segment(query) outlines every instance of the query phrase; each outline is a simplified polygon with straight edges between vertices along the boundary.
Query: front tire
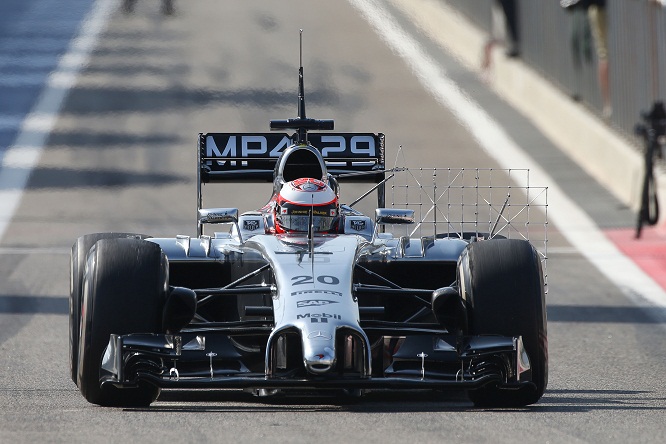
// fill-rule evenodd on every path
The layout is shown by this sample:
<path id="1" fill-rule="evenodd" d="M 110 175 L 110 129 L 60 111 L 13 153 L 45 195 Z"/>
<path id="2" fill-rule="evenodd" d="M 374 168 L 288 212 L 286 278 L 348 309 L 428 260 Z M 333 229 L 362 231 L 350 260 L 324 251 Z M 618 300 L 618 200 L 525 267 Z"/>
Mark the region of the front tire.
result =
<path id="1" fill-rule="evenodd" d="M 78 350 L 79 344 L 81 303 L 83 291 L 83 275 L 88 254 L 93 245 L 98 241 L 102 239 L 127 238 L 139 238 L 144 239 L 148 236 L 129 233 L 115 233 L 97 233 L 85 235 L 78 238 L 76 242 L 72 247 L 70 259 L 70 286 L 69 309 L 69 357 L 71 378 L 75 384 L 77 384 L 78 362 Z"/>
<path id="2" fill-rule="evenodd" d="M 461 291 L 468 304 L 470 335 L 499 335 L 513 337 L 521 336 L 531 364 L 531 379 L 537 390 L 524 387 L 519 390 L 500 390 L 495 385 L 468 392 L 469 397 L 476 406 L 518 407 L 536 403 L 542 396 L 546 388 L 548 379 L 547 327 L 543 274 L 538 253 L 528 241 L 514 239 L 495 239 L 471 243 L 460 257 L 458 279 L 461 285 Z"/>
<path id="3" fill-rule="evenodd" d="M 147 406 L 159 396 L 159 388 L 146 383 L 140 383 L 137 387 L 120 389 L 114 386 L 100 384 L 100 369 L 103 354 L 109 341 L 110 334 L 157 333 L 161 331 L 162 307 L 168 284 L 168 263 L 159 245 L 144 240 L 126 239 L 102 239 L 95 244 L 88 255 L 84 276 L 80 340 L 78 359 L 78 385 L 83 395 L 89 402 L 105 406 Z"/>

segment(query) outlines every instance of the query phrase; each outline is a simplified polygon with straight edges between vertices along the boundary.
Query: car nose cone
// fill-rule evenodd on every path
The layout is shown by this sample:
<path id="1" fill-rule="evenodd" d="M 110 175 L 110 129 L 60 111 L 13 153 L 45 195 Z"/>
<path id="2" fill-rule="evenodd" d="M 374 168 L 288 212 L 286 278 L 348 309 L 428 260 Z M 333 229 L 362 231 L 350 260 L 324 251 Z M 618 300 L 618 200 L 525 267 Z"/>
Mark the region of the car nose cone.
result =
<path id="1" fill-rule="evenodd" d="M 315 374 L 324 374 L 334 368 L 336 361 L 334 351 L 328 347 L 325 347 L 324 350 L 304 358 L 305 365 L 308 372 Z"/>

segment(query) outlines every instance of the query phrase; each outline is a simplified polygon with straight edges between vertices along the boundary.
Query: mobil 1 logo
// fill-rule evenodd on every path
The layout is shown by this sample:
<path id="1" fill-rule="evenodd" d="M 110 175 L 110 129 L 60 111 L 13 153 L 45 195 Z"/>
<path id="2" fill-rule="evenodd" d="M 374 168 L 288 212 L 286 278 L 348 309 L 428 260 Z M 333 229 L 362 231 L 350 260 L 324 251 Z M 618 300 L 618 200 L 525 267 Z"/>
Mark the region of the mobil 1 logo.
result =
<path id="1" fill-rule="evenodd" d="M 337 314 L 321 313 L 308 313 L 306 314 L 301 314 L 297 315 L 297 319 L 309 319 L 311 323 L 328 323 L 329 319 L 341 320 L 341 315 Z"/>

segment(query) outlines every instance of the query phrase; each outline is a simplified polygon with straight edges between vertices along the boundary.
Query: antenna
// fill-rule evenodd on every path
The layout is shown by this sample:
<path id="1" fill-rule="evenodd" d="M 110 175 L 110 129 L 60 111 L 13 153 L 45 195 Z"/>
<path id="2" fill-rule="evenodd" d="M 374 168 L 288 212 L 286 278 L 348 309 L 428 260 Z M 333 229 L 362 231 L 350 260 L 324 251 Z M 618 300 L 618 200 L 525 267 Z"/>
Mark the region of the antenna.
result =
<path id="1" fill-rule="evenodd" d="M 306 120 L 305 108 L 304 87 L 304 81 L 302 59 L 302 39 L 303 31 L 301 28 L 299 35 L 300 44 L 299 69 L 299 79 L 298 102 L 298 120 Z M 299 132 L 299 140 L 305 140 L 305 128 L 298 128 Z"/>
<path id="2" fill-rule="evenodd" d="M 495 234 L 495 231 L 499 223 L 503 213 L 505 209 L 506 208 L 510 198 L 510 193 L 508 193 L 503 205 L 500 211 L 499 212 L 496 220 L 490 231 L 489 236 L 490 239 L 494 238 Z"/>
<path id="3" fill-rule="evenodd" d="M 327 120 L 311 119 L 306 117 L 305 106 L 304 81 L 303 68 L 303 51 L 302 46 L 303 38 L 303 30 L 299 29 L 299 76 L 298 99 L 298 117 L 284 120 L 270 120 L 270 130 L 292 129 L 296 130 L 295 144 L 307 144 L 307 130 L 334 130 L 334 120 Z"/>
<path id="4" fill-rule="evenodd" d="M 309 212 L 308 229 L 308 244 L 310 257 L 314 268 L 314 208 L 314 194 L 312 194 L 312 202 L 311 207 Z"/>

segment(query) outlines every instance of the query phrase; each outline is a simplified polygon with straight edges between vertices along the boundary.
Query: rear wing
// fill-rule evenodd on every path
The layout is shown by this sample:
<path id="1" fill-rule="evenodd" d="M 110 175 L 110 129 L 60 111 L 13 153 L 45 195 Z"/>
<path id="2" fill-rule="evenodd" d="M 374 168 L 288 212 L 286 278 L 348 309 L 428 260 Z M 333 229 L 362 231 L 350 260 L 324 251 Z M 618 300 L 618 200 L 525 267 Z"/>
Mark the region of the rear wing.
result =
<path id="1" fill-rule="evenodd" d="M 284 149 L 294 144 L 296 140 L 296 134 L 270 132 L 272 133 L 200 133 L 198 151 L 198 183 L 247 182 L 273 181 L 275 166 Z M 384 179 L 385 155 L 385 134 L 363 133 L 308 133 L 307 138 L 310 143 L 321 152 L 328 171 L 340 181 L 380 183 Z"/>
<path id="2" fill-rule="evenodd" d="M 298 134 L 281 133 L 200 133 L 198 142 L 197 197 L 197 211 L 201 210 L 203 206 L 202 185 L 208 183 L 220 183 L 273 181 L 277 162 L 284 150 L 295 144 L 298 139 Z M 328 173 L 334 176 L 337 181 L 356 182 L 369 182 L 377 184 L 369 192 L 377 190 L 378 207 L 385 207 L 385 136 L 381 133 L 307 133 L 307 141 L 321 153 Z M 203 235 L 202 226 L 199 222 L 198 234 Z"/>

